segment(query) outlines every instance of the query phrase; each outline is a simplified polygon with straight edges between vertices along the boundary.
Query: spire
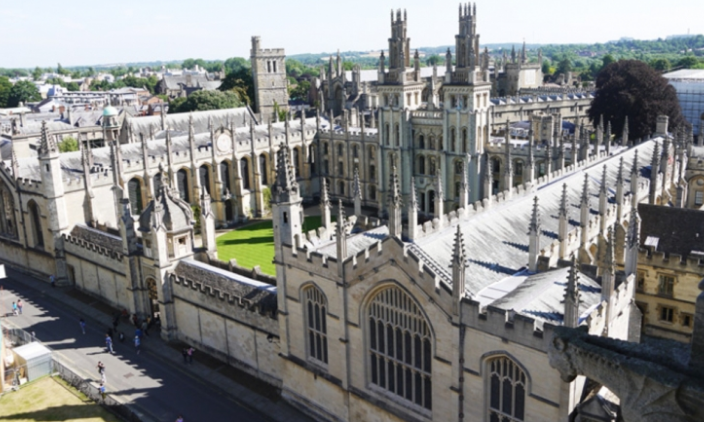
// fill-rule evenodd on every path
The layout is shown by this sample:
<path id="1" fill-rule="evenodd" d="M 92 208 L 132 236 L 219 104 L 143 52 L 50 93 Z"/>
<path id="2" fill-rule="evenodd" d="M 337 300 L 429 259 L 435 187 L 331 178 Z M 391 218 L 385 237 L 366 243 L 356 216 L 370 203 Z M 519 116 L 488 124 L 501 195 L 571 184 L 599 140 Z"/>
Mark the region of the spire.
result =
<path id="1" fill-rule="evenodd" d="M 388 223 L 390 236 L 401 238 L 402 232 L 402 218 L 401 211 L 402 201 L 396 167 L 394 166 L 390 181 L 389 198 L 389 203 L 388 207 L 389 213 L 389 219 Z"/>
<path id="2" fill-rule="evenodd" d="M 570 268 L 564 298 L 565 308 L 563 325 L 572 328 L 576 328 L 579 324 L 579 304 L 580 300 L 579 283 L 579 273 L 576 266 L 576 258 L 573 256 L 571 260 Z"/>
<path id="3" fill-rule="evenodd" d="M 277 171 L 275 183 L 272 190 L 278 202 L 291 202 L 298 199 L 298 185 L 295 178 L 289 155 L 289 149 L 282 143 L 277 154 Z"/>
<path id="4" fill-rule="evenodd" d="M 636 273 L 637 269 L 638 252 L 640 241 L 640 219 L 638 213 L 637 206 L 632 208 L 630 218 L 629 224 L 626 236 L 626 253 L 624 269 L 626 276 Z"/>
<path id="5" fill-rule="evenodd" d="M 391 207 L 400 207 L 402 204 L 402 200 L 399 183 L 397 171 L 396 167 L 394 165 L 392 172 L 390 183 L 390 192 L 389 199 Z"/>
<path id="6" fill-rule="evenodd" d="M 605 228 L 606 224 L 606 210 L 608 202 L 607 187 L 607 166 L 604 164 L 603 168 L 600 186 L 599 189 L 599 212 L 601 221 L 602 233 Z"/>
<path id="7" fill-rule="evenodd" d="M 606 135 L 605 137 L 606 147 L 607 156 L 610 155 L 611 145 L 612 129 L 611 125 L 611 121 L 610 120 L 607 124 Z"/>
<path id="8" fill-rule="evenodd" d="M 559 212 L 559 216 L 562 217 L 567 217 L 568 213 L 567 194 L 567 184 L 563 182 L 563 187 L 561 196 Z"/>
<path id="9" fill-rule="evenodd" d="M 533 206 L 531 218 L 529 226 L 529 259 L 528 266 L 530 272 L 537 272 L 538 268 L 538 257 L 540 250 L 540 234 L 541 228 L 540 213 L 537 196 L 535 196 Z"/>
<path id="10" fill-rule="evenodd" d="M 565 259 L 567 255 L 567 251 L 568 225 L 569 224 L 568 217 L 567 190 L 567 185 L 565 182 L 563 185 L 559 211 L 558 213 L 559 219 L 558 235 L 558 239 L 560 243 L 559 255 L 561 259 Z"/>
<path id="11" fill-rule="evenodd" d="M 604 259 L 604 270 L 610 274 L 615 274 L 615 263 L 614 236 L 612 227 L 608 227 L 606 247 Z"/>
<path id="12" fill-rule="evenodd" d="M 327 183 L 326 178 L 322 178 L 321 197 L 320 203 L 322 224 L 327 229 L 329 229 L 331 225 L 331 217 L 330 204 Z"/>
<path id="13" fill-rule="evenodd" d="M 338 272 L 341 276 L 342 272 L 342 261 L 347 258 L 347 245 L 346 238 L 347 236 L 346 231 L 347 221 L 343 204 L 341 198 L 338 202 L 338 213 L 336 229 L 336 245 L 338 264 Z"/>
<path id="14" fill-rule="evenodd" d="M 418 206 L 416 194 L 416 188 L 415 181 L 414 177 L 411 177 L 410 186 L 411 187 L 408 206 L 408 237 L 412 240 L 416 239 L 416 235 L 418 220 L 418 214 L 417 210 Z"/>
<path id="15" fill-rule="evenodd" d="M 458 223 L 453 246 L 452 267 L 452 271 L 453 315 L 459 315 L 460 302 L 465 293 L 465 279 L 466 257 L 464 243 L 460 225 Z"/>
<path id="16" fill-rule="evenodd" d="M 585 174 L 582 191 L 581 198 L 581 205 L 585 205 L 589 208 L 589 176 L 586 172 Z"/>
<path id="17" fill-rule="evenodd" d="M 58 150 L 55 138 L 55 136 L 48 133 L 48 130 L 46 125 L 46 121 L 42 121 L 39 155 L 42 156 L 57 154 Z"/>

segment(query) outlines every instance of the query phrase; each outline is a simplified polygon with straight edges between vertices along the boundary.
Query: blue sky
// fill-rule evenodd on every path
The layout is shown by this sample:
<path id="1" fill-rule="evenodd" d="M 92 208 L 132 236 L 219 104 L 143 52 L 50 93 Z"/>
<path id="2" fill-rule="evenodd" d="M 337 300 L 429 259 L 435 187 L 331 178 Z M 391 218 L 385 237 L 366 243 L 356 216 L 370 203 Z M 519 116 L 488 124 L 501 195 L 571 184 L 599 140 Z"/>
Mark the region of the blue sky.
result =
<path id="1" fill-rule="evenodd" d="M 443 0 L 358 0 L 354 1 L 272 0 L 245 1 L 199 0 L 134 0 L 106 1 L 70 0 L 62 2 L 54 0 L 2 0 L 0 7 L 0 43 L 3 51 L 0 67 L 56 66 L 59 61 L 66 66 L 183 59 L 187 58 L 222 59 L 235 56 L 249 57 L 250 36 L 261 35 L 263 47 L 284 47 L 289 54 L 385 49 L 390 32 L 389 15 L 392 8 L 405 7 L 409 23 L 408 33 L 412 48 L 453 44 L 457 26 L 458 2 Z M 639 39 L 653 39 L 674 34 L 704 33 L 703 5 L 700 0 L 672 0 L 668 2 L 649 0 L 597 0 L 576 2 L 561 0 L 485 0 L 477 3 L 478 27 L 482 43 L 517 42 L 542 43 L 603 42 L 627 36 Z"/>

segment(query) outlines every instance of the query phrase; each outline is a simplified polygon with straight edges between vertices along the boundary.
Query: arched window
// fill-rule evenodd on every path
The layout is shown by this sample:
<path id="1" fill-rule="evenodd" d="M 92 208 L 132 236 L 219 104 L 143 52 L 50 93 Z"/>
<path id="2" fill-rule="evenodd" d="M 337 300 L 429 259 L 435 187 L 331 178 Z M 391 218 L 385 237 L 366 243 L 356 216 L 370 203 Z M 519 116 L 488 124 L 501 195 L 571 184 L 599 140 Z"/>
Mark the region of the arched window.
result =
<path id="1" fill-rule="evenodd" d="M 231 192 L 230 186 L 229 169 L 229 162 L 220 162 L 219 167 L 220 175 L 222 183 L 222 190 L 221 195 L 225 195 L 228 188 Z"/>
<path id="2" fill-rule="evenodd" d="M 454 127 L 450 129 L 450 150 L 451 152 L 455 152 L 456 150 L 456 131 Z"/>
<path id="3" fill-rule="evenodd" d="M 384 134 L 385 144 L 388 145 L 390 144 L 390 135 L 389 124 L 387 123 L 384 128 Z"/>
<path id="4" fill-rule="evenodd" d="M 339 188 L 339 190 L 338 190 L 340 195 L 344 195 L 345 193 L 345 183 L 344 181 L 340 181 L 338 184 Z"/>
<path id="5" fill-rule="evenodd" d="M 242 180 L 242 185 L 244 189 L 250 189 L 250 180 L 249 173 L 248 162 L 246 158 L 242 158 L 240 161 L 240 173 Z"/>
<path id="6" fill-rule="evenodd" d="M 376 187 L 372 185 L 372 186 L 369 187 L 369 196 L 371 200 L 376 200 Z"/>
<path id="7" fill-rule="evenodd" d="M 429 137 L 429 142 L 428 149 L 432 150 L 435 149 L 435 144 L 434 137 L 432 136 Z"/>
<path id="8" fill-rule="evenodd" d="M 394 142 L 394 146 L 400 146 L 400 128 L 398 124 L 395 125 Z"/>
<path id="9" fill-rule="evenodd" d="M 142 200 L 141 184 L 140 180 L 136 178 L 131 178 L 128 183 L 128 195 L 130 202 L 131 207 L 131 211 L 133 215 L 137 215 L 141 213 L 143 205 Z"/>
<path id="10" fill-rule="evenodd" d="M 425 140 L 424 135 L 420 134 L 418 140 L 418 148 L 421 149 L 425 149 Z"/>
<path id="11" fill-rule="evenodd" d="M 343 143 L 339 143 L 338 146 L 338 156 L 340 156 L 340 157 L 344 155 L 344 147 Z"/>
<path id="12" fill-rule="evenodd" d="M 425 157 L 420 155 L 418 163 L 419 167 L 418 171 L 419 173 L 420 174 L 425 174 Z"/>
<path id="13" fill-rule="evenodd" d="M 30 216 L 30 220 L 32 224 L 33 242 L 33 246 L 37 248 L 43 248 L 44 246 L 43 235 L 40 217 L 38 205 L 33 201 L 28 202 L 28 209 Z"/>
<path id="14" fill-rule="evenodd" d="M 359 146 L 355 144 L 354 146 L 353 144 L 353 158 L 358 158 L 359 156 Z"/>
<path id="15" fill-rule="evenodd" d="M 368 308 L 370 371 L 371 383 L 412 403 L 430 410 L 432 409 L 431 373 L 432 351 L 430 329 L 418 306 L 408 294 L 396 287 L 390 287 L 379 292 L 370 303 Z"/>
<path id="16" fill-rule="evenodd" d="M 293 152 L 293 165 L 295 173 L 295 177 L 300 177 L 300 156 L 299 149 L 294 147 Z"/>
<path id="17" fill-rule="evenodd" d="M 487 365 L 489 380 L 489 418 L 490 422 L 522 422 L 524 419 L 526 382 L 526 375 L 518 365 L 509 358 L 503 356 L 490 360 Z"/>
<path id="18" fill-rule="evenodd" d="M 327 334 L 326 317 L 327 305 L 325 297 L 319 289 L 312 285 L 304 290 L 305 303 L 304 301 L 306 318 L 308 351 L 308 357 L 323 364 L 328 364 L 328 355 Z"/>
<path id="19" fill-rule="evenodd" d="M 0 230 L 2 234 L 13 238 L 17 238 L 17 233 L 15 221 L 15 213 L 14 198 L 12 194 L 5 185 L 0 185 L 3 188 L 0 188 L 0 212 L 1 216 L 0 221 Z"/>
<path id="20" fill-rule="evenodd" d="M 155 199 L 160 192 L 162 184 L 162 173 L 159 172 L 154 175 L 152 179 L 153 183 L 153 191 L 152 195 Z"/>
<path id="21" fill-rule="evenodd" d="M 462 145 L 462 153 L 467 153 L 468 146 L 467 143 L 467 128 L 463 128 L 462 131 L 462 141 L 461 139 Z"/>
<path id="22" fill-rule="evenodd" d="M 186 202 L 190 203 L 190 196 L 188 186 L 188 172 L 184 169 L 182 169 L 177 172 L 177 186 L 180 198 Z"/>
<path id="23" fill-rule="evenodd" d="M 210 194 L 210 178 L 209 169 L 207 165 L 204 165 L 199 168 L 199 180 L 201 187 L 204 191 L 201 193 L 206 193 Z"/>
<path id="24" fill-rule="evenodd" d="M 262 153 L 259 157 L 259 171 L 261 179 L 262 184 L 264 185 L 268 185 L 267 159 L 266 155 Z"/>

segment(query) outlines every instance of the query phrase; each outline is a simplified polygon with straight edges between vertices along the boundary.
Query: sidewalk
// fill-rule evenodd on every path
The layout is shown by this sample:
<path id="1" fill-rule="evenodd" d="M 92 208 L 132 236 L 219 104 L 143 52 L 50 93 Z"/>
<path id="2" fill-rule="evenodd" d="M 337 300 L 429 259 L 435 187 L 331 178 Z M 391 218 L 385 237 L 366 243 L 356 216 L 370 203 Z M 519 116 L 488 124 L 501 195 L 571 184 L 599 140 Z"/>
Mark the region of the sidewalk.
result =
<path id="1" fill-rule="evenodd" d="M 270 421 L 295 422 L 314 421 L 295 409 L 281 398 L 278 389 L 225 363 L 198 351 L 194 355 L 193 364 L 184 365 L 181 351 L 186 345 L 182 343 L 168 344 L 160 338 L 155 330 L 149 337 L 145 336 L 143 343 L 144 349 L 143 354 L 151 355 L 198 383 L 209 384 L 222 396 Z M 96 327 L 103 326 L 107 328 L 112 325 L 112 316 L 118 311 L 97 299 L 71 287 L 57 287 L 52 289 L 49 284 L 8 267 L 8 275 L 21 282 L 24 286 L 36 291 L 43 298 L 72 309 L 76 314 L 84 317 L 87 323 Z M 123 331 L 129 339 L 134 327 L 125 322 L 121 320 L 119 329 Z M 145 411 L 141 405 L 139 410 Z M 183 382 L 190 382 L 187 378 Z"/>

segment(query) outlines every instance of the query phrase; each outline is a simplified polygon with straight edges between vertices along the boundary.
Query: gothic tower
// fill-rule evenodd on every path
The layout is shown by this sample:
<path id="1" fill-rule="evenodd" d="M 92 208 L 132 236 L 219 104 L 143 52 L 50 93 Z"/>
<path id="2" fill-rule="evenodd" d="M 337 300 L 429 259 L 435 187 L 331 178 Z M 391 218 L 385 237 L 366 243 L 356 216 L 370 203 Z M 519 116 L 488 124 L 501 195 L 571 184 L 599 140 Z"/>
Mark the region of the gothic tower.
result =
<path id="1" fill-rule="evenodd" d="M 260 49 L 260 37 L 252 36 L 251 62 L 252 76 L 253 77 L 255 94 L 255 112 L 259 113 L 262 121 L 266 121 L 274 118 L 274 112 L 276 107 L 280 110 L 288 110 L 288 103 L 289 102 L 285 62 L 285 49 Z"/>

